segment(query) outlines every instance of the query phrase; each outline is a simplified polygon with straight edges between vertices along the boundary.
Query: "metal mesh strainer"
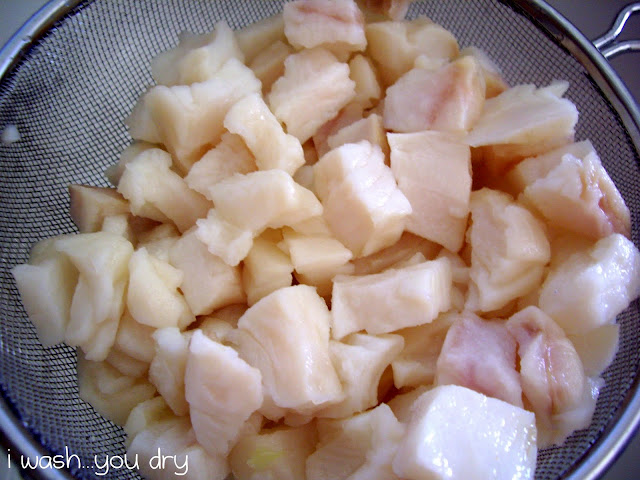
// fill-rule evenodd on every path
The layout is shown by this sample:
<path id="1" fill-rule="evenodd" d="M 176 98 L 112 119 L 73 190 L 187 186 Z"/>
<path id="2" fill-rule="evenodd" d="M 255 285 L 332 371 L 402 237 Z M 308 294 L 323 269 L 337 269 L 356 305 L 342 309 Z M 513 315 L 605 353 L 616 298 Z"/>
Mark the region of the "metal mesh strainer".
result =
<path id="1" fill-rule="evenodd" d="M 0 129 L 9 123 L 17 126 L 22 138 L 18 143 L 0 146 L 0 310 L 0 383 L 6 407 L 0 409 L 0 419 L 11 447 L 28 454 L 69 452 L 79 456 L 83 465 L 92 465 L 94 455 L 115 455 L 124 453 L 123 432 L 96 414 L 90 406 L 79 400 L 75 374 L 75 351 L 64 346 L 43 350 L 26 316 L 9 270 L 16 264 L 26 262 L 30 245 L 41 239 L 75 229 L 68 215 L 68 183 L 84 183 L 107 186 L 104 169 L 115 162 L 129 139 L 123 120 L 147 85 L 151 84 L 149 61 L 158 53 L 176 44 L 178 33 L 184 30 L 200 33 L 211 30 L 215 21 L 224 17 L 233 29 L 280 11 L 282 2 L 257 0 L 217 1 L 179 0 L 89 0 L 49 4 L 47 29 L 0 79 Z M 452 31 L 463 45 L 477 45 L 491 54 L 511 84 L 524 83 L 547 84 L 556 79 L 567 79 L 571 85 L 568 95 L 581 113 L 576 138 L 591 140 L 632 212 L 633 241 L 640 246 L 640 185 L 638 113 L 602 58 L 586 40 L 539 2 L 513 2 L 508 6 L 496 0 L 464 1 L 432 0 L 412 5 L 409 15 L 425 14 Z M 582 478 L 600 473 L 638 422 L 640 362 L 640 314 L 638 301 L 620 316 L 621 339 L 619 355 L 604 375 L 606 381 L 591 427 L 572 436 L 563 447 L 540 452 L 536 477 L 542 479 L 563 477 Z M 69 472 L 78 479 L 98 478 L 90 467 Z M 108 478 L 139 478 L 135 473 L 124 469 L 112 471 Z M 45 471 L 33 475 L 48 478 L 65 478 L 66 472 Z"/>

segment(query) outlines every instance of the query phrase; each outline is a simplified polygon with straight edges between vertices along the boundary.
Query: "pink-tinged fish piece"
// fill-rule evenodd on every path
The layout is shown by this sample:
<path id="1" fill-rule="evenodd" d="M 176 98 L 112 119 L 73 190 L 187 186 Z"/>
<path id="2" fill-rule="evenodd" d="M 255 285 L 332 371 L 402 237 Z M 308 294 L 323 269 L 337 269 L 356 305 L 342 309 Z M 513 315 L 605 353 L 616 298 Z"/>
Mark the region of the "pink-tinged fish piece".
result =
<path id="1" fill-rule="evenodd" d="M 522 393 L 519 374 L 516 369 L 516 342 L 507 329 L 504 322 L 499 320 L 487 321 L 471 312 L 466 311 L 461 313 L 448 330 L 436 367 L 436 384 L 441 385 L 453 384 L 466 387 L 488 396 L 500 399 L 518 407 L 522 407 Z"/>
<path id="2" fill-rule="evenodd" d="M 573 431 L 589 426 L 598 394 L 597 382 L 587 378 L 580 358 L 573 345 L 564 332 L 550 317 L 537 307 L 530 306 L 513 315 L 506 323 L 507 329 L 517 341 L 522 388 L 528 408 L 532 409 L 536 415 L 539 437 L 539 447 L 561 444 Z"/>

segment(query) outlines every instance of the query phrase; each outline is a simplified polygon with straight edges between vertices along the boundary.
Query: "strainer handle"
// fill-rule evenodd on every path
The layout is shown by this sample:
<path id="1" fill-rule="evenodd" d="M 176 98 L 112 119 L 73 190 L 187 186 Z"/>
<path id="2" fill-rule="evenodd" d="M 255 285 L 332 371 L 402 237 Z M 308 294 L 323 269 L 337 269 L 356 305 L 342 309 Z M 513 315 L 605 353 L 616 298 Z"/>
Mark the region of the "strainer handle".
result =
<path id="1" fill-rule="evenodd" d="M 628 5 L 619 12 L 610 30 L 600 37 L 593 41 L 595 46 L 606 59 L 610 59 L 620 54 L 633 51 L 640 51 L 640 40 L 631 40 L 620 42 L 616 41 L 624 29 L 627 21 L 633 13 L 640 12 L 640 2 L 636 2 Z"/>

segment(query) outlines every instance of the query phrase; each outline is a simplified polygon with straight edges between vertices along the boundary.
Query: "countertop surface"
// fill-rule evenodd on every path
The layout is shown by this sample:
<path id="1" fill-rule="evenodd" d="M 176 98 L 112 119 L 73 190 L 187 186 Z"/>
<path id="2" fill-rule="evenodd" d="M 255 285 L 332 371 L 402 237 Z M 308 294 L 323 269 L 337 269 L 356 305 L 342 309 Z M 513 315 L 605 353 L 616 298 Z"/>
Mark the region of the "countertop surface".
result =
<path id="1" fill-rule="evenodd" d="M 588 38 L 593 40 L 608 30 L 617 12 L 630 2 L 623 0 L 547 0 L 550 4 L 575 25 Z M 4 45 L 21 25 L 42 6 L 46 3 L 46 0 L 0 0 L 0 46 Z M 636 435 L 623 454 L 605 475 L 602 480 L 637 480 L 640 476 L 640 435 Z M 611 63 L 636 99 L 640 102 L 640 52 L 620 56 L 613 59 Z M 640 39 L 640 14 L 630 20 L 622 38 L 631 38 Z M 6 467 L 6 455 L 0 455 L 0 479 L 11 480 L 18 479 L 15 468 L 8 471 Z"/>

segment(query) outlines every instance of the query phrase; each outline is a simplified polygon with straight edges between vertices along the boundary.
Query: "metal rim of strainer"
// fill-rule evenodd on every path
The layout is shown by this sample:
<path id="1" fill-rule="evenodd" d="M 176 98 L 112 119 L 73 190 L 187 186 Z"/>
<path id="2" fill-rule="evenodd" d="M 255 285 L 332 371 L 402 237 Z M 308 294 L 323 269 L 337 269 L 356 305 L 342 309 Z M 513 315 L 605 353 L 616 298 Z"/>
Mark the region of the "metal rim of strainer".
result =
<path id="1" fill-rule="evenodd" d="M 575 26 L 542 0 L 498 0 L 526 17 L 572 55 L 582 65 L 619 116 L 636 150 L 640 156 L 640 109 L 629 91 L 607 60 L 620 53 L 633 50 L 640 50 L 640 41 L 617 42 L 617 38 L 630 14 L 640 11 L 640 2 L 628 5 L 619 15 L 611 30 L 593 42 L 586 38 Z M 640 371 L 628 392 L 625 400 L 600 436 L 568 473 L 566 478 L 583 479 L 596 479 L 602 476 L 620 455 L 629 441 L 640 426 Z M 0 80 L 10 73 L 20 62 L 32 47 L 60 21 L 84 3 L 92 3 L 85 0 L 51 0 L 26 22 L 0 51 Z M 0 397 L 0 444 L 25 457 L 35 458 L 50 454 L 22 423 L 3 393 Z M 39 480 L 74 480 L 67 471 L 48 469 L 33 471 L 29 474 Z"/>

